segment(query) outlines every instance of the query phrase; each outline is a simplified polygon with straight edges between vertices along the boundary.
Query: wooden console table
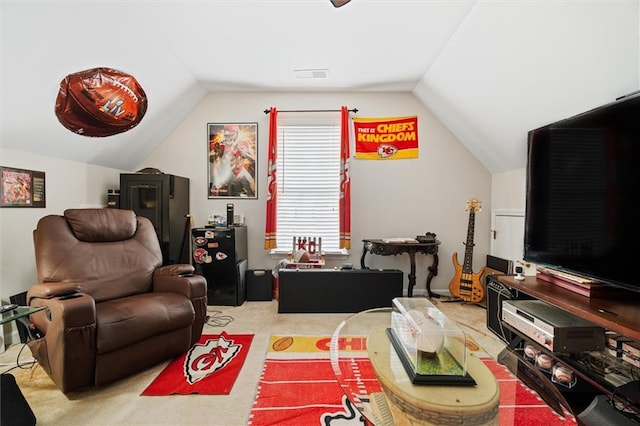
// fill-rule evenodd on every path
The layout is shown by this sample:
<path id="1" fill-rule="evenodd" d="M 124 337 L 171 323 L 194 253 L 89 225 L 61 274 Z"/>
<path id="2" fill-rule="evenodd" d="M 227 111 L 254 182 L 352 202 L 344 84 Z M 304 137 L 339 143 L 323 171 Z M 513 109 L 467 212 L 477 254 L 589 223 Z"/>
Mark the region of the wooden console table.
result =
<path id="1" fill-rule="evenodd" d="M 520 347 L 526 341 L 531 341 L 554 360 L 566 365 L 577 375 L 580 391 L 566 391 L 562 387 L 555 385 L 566 400 L 560 403 L 574 412 L 580 412 L 586 408 L 584 396 L 576 399 L 576 395 L 603 394 L 625 405 L 630 413 L 640 420 L 640 401 L 637 395 L 637 369 L 603 350 L 576 354 L 549 351 L 546 347 L 540 345 L 517 327 L 505 323 L 506 327 L 512 330 L 515 337 L 499 357 L 503 359 L 512 356 L 521 363 L 525 363 Z M 530 276 L 518 281 L 513 276 L 501 275 L 497 279 L 503 286 L 516 290 L 606 329 L 634 340 L 640 340 L 640 330 L 637 325 L 640 314 L 640 294 L 632 292 L 622 292 L 605 297 L 587 297 L 564 288 L 558 285 Z M 554 386 L 548 375 L 544 375 L 549 386 Z M 487 312 L 488 317 L 498 313 Z M 614 375 L 609 372 L 615 372 L 615 380 L 610 378 Z M 571 335 L 578 335 L 578 330 Z"/>
<path id="2" fill-rule="evenodd" d="M 361 259 L 361 269 L 368 269 L 365 264 L 365 257 L 368 252 L 372 254 L 386 256 L 408 253 L 410 260 L 410 272 L 408 276 L 408 296 L 413 297 L 413 288 L 416 283 L 416 275 L 415 254 L 420 253 L 433 256 L 433 263 L 428 269 L 429 273 L 426 282 L 426 286 L 428 297 L 438 297 L 440 296 L 431 292 L 431 282 L 434 276 L 436 276 L 438 271 L 438 248 L 440 241 L 436 240 L 433 243 L 387 242 L 381 239 L 363 239 L 363 251 Z"/>

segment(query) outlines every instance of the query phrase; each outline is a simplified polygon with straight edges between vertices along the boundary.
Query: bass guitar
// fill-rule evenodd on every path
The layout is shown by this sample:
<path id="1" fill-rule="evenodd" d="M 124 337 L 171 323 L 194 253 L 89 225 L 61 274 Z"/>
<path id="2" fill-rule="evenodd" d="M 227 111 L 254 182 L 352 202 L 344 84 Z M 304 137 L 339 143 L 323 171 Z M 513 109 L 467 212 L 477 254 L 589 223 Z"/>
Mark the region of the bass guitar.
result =
<path id="1" fill-rule="evenodd" d="M 455 272 L 454 276 L 449 285 L 449 290 L 453 296 L 467 302 L 478 303 L 485 297 L 485 290 L 481 283 L 481 277 L 484 271 L 484 267 L 477 273 L 473 273 L 472 267 L 473 259 L 474 235 L 475 213 L 481 210 L 481 202 L 474 198 L 467 202 L 467 211 L 469 211 L 469 220 L 467 234 L 467 239 L 465 245 L 465 253 L 463 265 L 459 265 L 458 261 L 457 251 L 452 256 Z"/>

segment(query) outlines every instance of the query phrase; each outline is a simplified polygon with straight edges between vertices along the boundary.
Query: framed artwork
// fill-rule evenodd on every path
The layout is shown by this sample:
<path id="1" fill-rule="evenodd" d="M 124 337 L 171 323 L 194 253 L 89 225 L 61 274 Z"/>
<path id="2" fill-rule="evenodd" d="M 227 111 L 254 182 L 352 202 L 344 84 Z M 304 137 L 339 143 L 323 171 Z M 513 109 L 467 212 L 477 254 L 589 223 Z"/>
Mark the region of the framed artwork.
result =
<path id="1" fill-rule="evenodd" d="M 43 172 L 5 167 L 0 167 L 0 182 L 1 196 L 0 207 L 38 207 L 42 208 L 46 207 L 45 188 L 45 173 Z"/>
<path id="2" fill-rule="evenodd" d="M 207 145 L 208 155 L 208 198 L 257 198 L 256 172 L 257 154 L 257 123 L 208 123 L 208 141 Z"/>

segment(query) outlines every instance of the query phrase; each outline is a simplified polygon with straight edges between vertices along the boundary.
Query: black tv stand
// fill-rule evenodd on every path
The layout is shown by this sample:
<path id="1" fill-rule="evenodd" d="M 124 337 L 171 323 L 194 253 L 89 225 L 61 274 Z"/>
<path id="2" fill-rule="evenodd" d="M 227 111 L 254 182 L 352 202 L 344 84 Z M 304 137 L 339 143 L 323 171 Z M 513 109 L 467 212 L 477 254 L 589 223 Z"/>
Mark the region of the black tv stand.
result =
<path id="1" fill-rule="evenodd" d="M 526 342 L 533 344 L 542 352 L 553 358 L 554 362 L 559 362 L 569 367 L 578 378 L 576 386 L 570 389 L 551 383 L 551 374 L 541 375 L 547 381 L 540 387 L 550 389 L 551 398 L 564 406 L 576 415 L 582 412 L 597 395 L 604 395 L 608 398 L 612 398 L 620 404 L 628 407 L 635 421 L 640 421 L 640 385 L 638 381 L 640 369 L 622 361 L 604 351 L 576 353 L 561 353 L 548 351 L 545 347 L 538 345 L 518 330 L 503 321 L 502 325 L 512 331 L 513 340 L 500 356 L 513 373 L 520 376 L 534 364 L 525 359 L 523 348 Z M 635 340 L 640 340 L 640 329 L 637 322 L 640 317 L 640 294 L 633 293 L 622 298 L 590 298 L 571 291 L 549 282 L 528 276 L 524 281 L 515 280 L 513 276 L 497 276 L 496 278 L 501 284 L 578 316 L 606 329 Z M 560 395 L 552 389 L 554 385 Z"/>

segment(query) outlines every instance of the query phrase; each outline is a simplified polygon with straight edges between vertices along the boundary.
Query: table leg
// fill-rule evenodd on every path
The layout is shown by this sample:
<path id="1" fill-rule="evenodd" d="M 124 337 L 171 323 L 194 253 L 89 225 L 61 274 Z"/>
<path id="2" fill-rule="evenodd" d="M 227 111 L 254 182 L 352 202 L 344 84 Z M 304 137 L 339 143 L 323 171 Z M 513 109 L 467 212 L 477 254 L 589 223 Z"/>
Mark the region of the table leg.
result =
<path id="1" fill-rule="evenodd" d="M 413 289 L 415 285 L 416 281 L 416 275 L 415 256 L 415 252 L 411 250 L 408 253 L 408 254 L 410 258 L 410 272 L 408 276 L 408 297 L 413 297 Z"/>
<path id="2" fill-rule="evenodd" d="M 426 282 L 426 287 L 429 298 L 433 297 L 438 298 L 441 296 L 438 294 L 432 293 L 431 288 L 431 282 L 434 276 L 438 275 L 438 265 L 439 261 L 437 252 L 433 256 L 433 262 L 432 266 L 428 267 L 429 273 Z"/>
<path id="3" fill-rule="evenodd" d="M 361 268 L 362 269 L 368 269 L 365 265 L 365 258 L 367 251 L 366 244 L 365 246 L 364 244 L 363 249 L 360 262 Z"/>

